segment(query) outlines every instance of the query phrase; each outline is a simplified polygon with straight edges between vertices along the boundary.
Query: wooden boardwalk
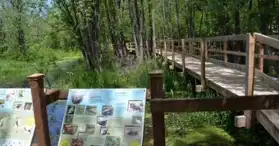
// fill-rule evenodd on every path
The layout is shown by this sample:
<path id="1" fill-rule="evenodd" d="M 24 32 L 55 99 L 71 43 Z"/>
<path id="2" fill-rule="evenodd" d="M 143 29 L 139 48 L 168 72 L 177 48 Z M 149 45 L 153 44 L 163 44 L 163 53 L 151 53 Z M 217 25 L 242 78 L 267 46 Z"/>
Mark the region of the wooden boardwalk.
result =
<path id="1" fill-rule="evenodd" d="M 232 96 L 259 95 L 272 95 L 279 94 L 279 83 L 272 78 L 263 73 L 263 60 L 270 60 L 279 61 L 279 56 L 268 56 L 264 54 L 264 49 L 263 45 L 270 46 L 279 50 L 279 40 L 259 34 L 255 34 L 252 38 L 249 34 L 248 40 L 246 35 L 216 37 L 203 39 L 199 38 L 195 39 L 179 40 L 177 41 L 171 40 L 167 42 L 161 41 L 158 42 L 158 48 L 155 52 L 168 60 L 168 62 L 178 68 L 183 69 L 190 75 L 201 81 L 204 80 L 205 86 L 213 89 L 225 97 Z M 255 116 L 257 119 L 276 141 L 279 143 L 279 110 L 261 110 L 256 111 Z M 228 51 L 228 41 L 246 41 L 246 50 L 253 48 L 251 52 L 238 52 Z M 227 54 L 237 55 L 247 57 L 249 57 L 248 65 L 241 65 L 227 62 Z M 224 43 L 223 48 L 220 50 L 213 46 L 209 46 L 212 41 Z M 212 51 L 224 57 L 224 60 L 218 60 L 210 57 Z M 254 58 L 258 58 L 259 62 L 258 69 L 253 70 L 254 66 Z M 206 52 L 204 56 L 205 61 L 202 65 L 201 53 L 203 50 Z M 251 121 L 251 113 L 247 116 L 245 112 L 245 118 Z M 258 54 L 255 54 L 255 48 L 259 49 Z M 204 67 L 204 73 L 200 70 Z M 182 61 L 184 57 L 185 62 Z M 251 37 L 253 40 L 249 40 Z"/>
<path id="2" fill-rule="evenodd" d="M 241 71 L 218 64 L 206 61 L 205 66 L 205 76 L 208 82 L 215 85 L 210 86 L 214 89 L 218 91 L 220 86 L 223 90 L 227 90 L 228 93 L 223 93 L 220 90 L 219 92 L 225 96 L 231 96 L 235 95 L 240 96 L 244 96 L 245 94 L 245 75 L 246 73 Z M 200 60 L 194 57 L 185 55 L 185 69 L 186 67 L 188 73 L 198 79 L 200 79 L 201 71 L 201 64 Z M 260 79 L 260 77 L 255 76 L 254 93 L 254 95 L 264 95 L 279 94 L 278 90 L 274 89 Z M 182 69 L 182 57 L 180 53 L 175 53 L 175 66 Z M 167 57 L 170 63 L 171 61 L 172 63 L 172 52 L 167 51 Z M 161 55 L 165 57 L 165 52 Z M 159 50 L 156 52 L 159 53 Z"/>

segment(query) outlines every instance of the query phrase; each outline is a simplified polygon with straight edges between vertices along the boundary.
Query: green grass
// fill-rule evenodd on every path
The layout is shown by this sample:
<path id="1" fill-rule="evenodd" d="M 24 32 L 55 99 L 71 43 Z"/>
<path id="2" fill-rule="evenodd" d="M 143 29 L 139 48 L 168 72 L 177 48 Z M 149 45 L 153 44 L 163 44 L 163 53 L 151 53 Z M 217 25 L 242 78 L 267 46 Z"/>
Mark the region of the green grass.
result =
<path id="1" fill-rule="evenodd" d="M 225 146 L 230 146 L 234 144 L 235 139 L 227 133 L 223 129 L 213 126 L 208 126 L 204 127 L 192 129 L 189 132 L 189 133 L 184 136 L 176 136 L 178 135 L 174 132 L 170 135 L 172 136 L 167 137 L 166 141 L 168 146 L 187 146 L 185 145 L 192 146 L 222 146 L 227 145 Z"/>
<path id="2" fill-rule="evenodd" d="M 75 60 L 82 57 L 81 56 L 80 52 L 73 52 L 75 51 L 66 52 L 61 50 L 47 49 L 41 49 L 35 46 L 29 49 L 28 54 L 27 56 L 24 56 L 16 54 L 9 52 L 8 51 L 3 53 L 0 57 L 0 84 L 22 85 L 22 83 L 26 78 L 28 75 L 39 72 L 44 73 L 48 73 L 49 71 L 57 68 L 57 65 L 64 63 L 65 61 L 74 60 Z"/>
<path id="3" fill-rule="evenodd" d="M 18 83 L 18 81 L 21 81 L 26 78 L 26 76 L 34 72 L 35 72 L 35 68 L 33 68 L 31 63 L 24 61 L 20 61 L 6 60 L 2 60 L 1 58 L 0 63 L 1 66 L 0 71 L 0 82 L 1 84 L 12 83 Z"/>

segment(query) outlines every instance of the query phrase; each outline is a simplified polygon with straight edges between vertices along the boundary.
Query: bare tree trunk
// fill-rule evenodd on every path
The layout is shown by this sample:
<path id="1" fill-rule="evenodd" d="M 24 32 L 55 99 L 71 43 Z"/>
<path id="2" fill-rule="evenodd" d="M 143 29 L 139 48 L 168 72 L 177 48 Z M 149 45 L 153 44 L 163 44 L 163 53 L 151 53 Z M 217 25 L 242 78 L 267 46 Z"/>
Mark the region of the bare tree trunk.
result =
<path id="1" fill-rule="evenodd" d="M 152 5 L 152 1 L 150 0 L 146 1 L 148 2 L 148 10 L 149 24 L 149 31 L 147 35 L 148 40 L 151 40 L 153 37 L 153 16 Z M 153 50 L 149 50 L 151 51 L 150 54 L 153 54 Z M 154 44 L 153 43 L 155 42 L 152 42 L 152 47 Z"/>
<path id="2" fill-rule="evenodd" d="M 117 26 L 121 25 L 120 24 L 120 21 L 117 15 L 116 9 L 116 5 L 115 5 L 113 0 L 109 0 L 109 3 L 105 0 L 105 6 L 108 23 L 109 31 L 111 38 L 111 39 L 115 53 L 116 56 L 120 58 L 122 58 L 126 56 L 127 54 L 127 49 L 125 43 L 123 32 L 123 30 L 117 30 Z"/>
<path id="3" fill-rule="evenodd" d="M 100 28 L 99 24 L 100 20 L 99 16 L 100 12 L 100 0 L 95 0 L 95 4 L 93 16 L 92 16 L 93 18 L 91 22 L 93 25 L 91 32 L 92 32 L 93 36 L 92 38 L 93 42 L 93 54 L 94 52 L 93 56 L 94 66 L 95 64 L 94 69 L 96 69 L 100 70 L 101 69 L 100 62 L 101 64 L 100 55 L 100 47 L 99 40 Z"/>
<path id="4" fill-rule="evenodd" d="M 19 48 L 21 54 L 26 55 L 25 37 L 24 31 L 22 27 L 22 16 L 21 16 L 23 12 L 23 1 L 21 0 L 12 0 L 11 2 L 12 6 L 16 9 L 17 14 L 16 15 L 16 20 L 15 24 L 16 22 L 17 32 L 17 36 Z"/>
<path id="5" fill-rule="evenodd" d="M 152 12 L 152 25 L 151 29 L 152 27 L 152 32 L 153 36 L 152 37 L 153 43 L 152 48 L 153 46 L 152 50 L 153 48 L 153 55 L 155 58 L 156 54 L 156 48 L 157 50 L 156 45 L 156 35 L 155 26 L 155 22 L 154 9 Z"/>
<path id="6" fill-rule="evenodd" d="M 147 42 L 148 38 L 148 34 L 146 28 L 147 28 L 146 23 L 144 8 L 144 1 L 142 0 L 140 2 L 140 9 L 141 19 L 142 31 L 143 43 L 144 41 L 145 45 L 143 45 L 144 52 L 143 56 L 147 58 L 150 57 L 151 54 L 150 53 L 151 51 L 149 49 L 148 40 Z"/>
<path id="7" fill-rule="evenodd" d="M 143 22 L 139 9 L 137 1 L 138 0 L 134 0 L 134 4 L 135 16 L 137 21 L 139 42 L 139 53 L 138 60 L 140 63 L 143 62 L 144 58 L 144 54 L 143 41 Z"/>
<path id="8" fill-rule="evenodd" d="M 137 27 L 137 23 L 135 17 L 134 18 L 135 12 L 133 4 L 134 0 L 128 0 L 129 6 L 129 13 L 133 28 L 133 37 L 135 45 L 135 50 L 137 58 L 139 55 L 139 46 L 138 39 L 137 35 L 138 35 L 137 31 L 138 31 Z"/>
<path id="9" fill-rule="evenodd" d="M 201 32 L 202 34 L 201 30 L 202 32 L 202 27 L 204 15 L 204 11 L 202 11 L 202 15 L 200 20 L 200 24 L 199 28 L 200 26 L 199 31 L 199 36 L 201 36 L 202 38 L 202 36 Z"/>
<path id="10" fill-rule="evenodd" d="M 180 29 L 181 31 L 180 24 L 180 8 L 178 2 L 179 4 L 179 0 L 176 0 L 176 11 L 177 23 L 178 33 L 177 31 L 179 40 L 181 37 Z"/>
<path id="11" fill-rule="evenodd" d="M 130 14 L 131 20 L 134 26 L 133 28 L 133 32 L 136 48 L 136 55 L 139 62 L 142 62 L 143 60 L 144 55 L 143 52 L 143 24 L 139 13 L 137 1 L 135 0 L 129 0 L 130 6 Z"/>
<path id="12" fill-rule="evenodd" d="M 111 9 L 109 9 L 107 0 L 105 0 L 105 3 L 104 1 L 106 12 L 107 18 L 109 31 L 112 44 L 113 44 L 114 52 L 114 53 L 117 57 L 122 58 L 122 54 L 119 51 L 117 43 L 118 43 L 116 39 L 117 39 L 115 34 L 115 30 L 114 23 L 112 23 L 112 22 L 111 18 L 112 20 L 110 13 Z"/>

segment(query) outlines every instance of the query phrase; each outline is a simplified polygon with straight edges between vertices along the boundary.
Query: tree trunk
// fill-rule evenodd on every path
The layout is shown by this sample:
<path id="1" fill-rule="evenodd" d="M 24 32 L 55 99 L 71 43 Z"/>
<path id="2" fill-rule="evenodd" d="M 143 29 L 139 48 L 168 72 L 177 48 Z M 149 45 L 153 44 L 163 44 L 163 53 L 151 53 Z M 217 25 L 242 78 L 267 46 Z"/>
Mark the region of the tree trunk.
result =
<path id="1" fill-rule="evenodd" d="M 180 8 L 178 2 L 179 4 L 179 0 L 176 0 L 175 4 L 176 2 L 176 14 L 177 20 L 176 18 L 177 23 L 176 21 L 178 30 L 177 32 L 178 34 L 178 37 L 176 38 L 181 39 L 181 35 L 180 30 L 181 30 L 180 25 Z"/>
<path id="2" fill-rule="evenodd" d="M 139 11 L 141 19 L 140 18 L 141 23 L 140 21 L 142 36 L 143 43 L 146 43 L 145 44 L 145 45 L 143 44 L 143 53 L 143 57 L 148 57 L 150 56 L 149 51 L 150 53 L 149 47 L 147 42 L 148 36 L 148 34 L 146 30 L 145 16 L 144 11 L 144 4 L 143 0 L 140 0 L 140 13 Z"/>
<path id="3" fill-rule="evenodd" d="M 153 9 L 152 14 L 152 28 L 151 26 L 152 30 L 152 38 L 153 42 L 152 47 L 153 50 L 152 50 L 154 58 L 156 55 L 156 48 L 157 50 L 156 45 L 156 38 L 155 23 L 155 18 L 154 14 L 155 16 L 154 11 Z"/>
<path id="4" fill-rule="evenodd" d="M 16 22 L 17 32 L 18 46 L 19 44 L 20 53 L 24 55 L 26 55 L 25 37 L 24 31 L 22 27 L 22 16 L 21 16 L 23 12 L 23 1 L 21 0 L 14 0 L 16 1 L 12 1 L 13 8 L 14 6 L 17 12 L 16 18 Z"/>
<path id="5" fill-rule="evenodd" d="M 138 35 L 137 23 L 135 17 L 134 18 L 135 14 L 134 6 L 133 4 L 134 0 L 128 0 L 129 6 L 129 15 L 131 20 L 133 31 L 132 30 L 133 34 L 133 37 L 135 45 L 135 50 L 137 58 L 139 55 L 139 44 L 137 35 Z"/>
<path id="6" fill-rule="evenodd" d="M 151 40 L 151 39 L 153 40 L 151 44 L 152 45 L 152 49 L 150 49 L 150 55 L 155 56 L 154 51 L 156 47 L 156 40 L 155 43 L 155 47 L 154 46 L 153 32 L 154 33 L 153 31 L 155 26 L 154 18 L 153 18 L 154 16 L 152 8 L 152 0 L 148 0 L 148 9 L 149 25 L 149 31 L 148 35 L 146 32 L 147 36 L 147 40 Z"/>

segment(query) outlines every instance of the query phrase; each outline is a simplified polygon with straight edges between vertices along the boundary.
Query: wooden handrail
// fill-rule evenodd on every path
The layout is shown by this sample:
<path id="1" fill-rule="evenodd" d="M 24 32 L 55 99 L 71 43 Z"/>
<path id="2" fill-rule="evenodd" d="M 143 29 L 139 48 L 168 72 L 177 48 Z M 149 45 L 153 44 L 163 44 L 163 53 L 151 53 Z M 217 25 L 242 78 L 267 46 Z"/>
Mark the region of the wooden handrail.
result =
<path id="1" fill-rule="evenodd" d="M 246 53 L 244 52 L 228 51 L 224 51 L 215 49 L 209 49 L 208 52 L 212 52 L 219 53 L 229 54 L 241 56 L 246 56 Z"/>
<path id="2" fill-rule="evenodd" d="M 270 56 L 264 55 L 264 47 L 265 45 L 268 46 L 272 47 L 278 50 L 279 50 L 279 40 L 275 38 L 272 38 L 275 36 L 271 37 L 273 36 L 268 36 L 258 33 L 254 33 L 254 37 L 256 42 L 258 42 L 259 46 L 259 55 L 256 55 L 256 57 L 259 57 L 259 63 L 258 68 L 260 72 L 263 72 L 264 64 L 264 59 L 277 61 L 279 60 L 279 56 Z"/>
<path id="3" fill-rule="evenodd" d="M 278 50 L 279 50 L 279 40 L 265 35 L 257 33 L 254 33 L 254 34 L 256 41 L 260 42 L 261 43 L 272 47 Z"/>
<path id="4" fill-rule="evenodd" d="M 241 34 L 237 35 L 233 35 L 221 36 L 212 37 L 204 38 L 208 41 L 223 41 L 227 40 L 236 41 L 245 41 L 246 39 L 246 34 Z"/>
<path id="5" fill-rule="evenodd" d="M 235 96 L 222 98 L 204 99 L 189 98 L 185 99 L 151 99 L 151 102 L 153 106 L 153 111 L 156 112 L 187 112 L 208 111 L 226 111 L 233 110 L 231 111 L 238 110 L 251 110 L 278 109 L 279 107 L 279 95 L 259 95 L 257 96 Z"/>

